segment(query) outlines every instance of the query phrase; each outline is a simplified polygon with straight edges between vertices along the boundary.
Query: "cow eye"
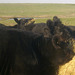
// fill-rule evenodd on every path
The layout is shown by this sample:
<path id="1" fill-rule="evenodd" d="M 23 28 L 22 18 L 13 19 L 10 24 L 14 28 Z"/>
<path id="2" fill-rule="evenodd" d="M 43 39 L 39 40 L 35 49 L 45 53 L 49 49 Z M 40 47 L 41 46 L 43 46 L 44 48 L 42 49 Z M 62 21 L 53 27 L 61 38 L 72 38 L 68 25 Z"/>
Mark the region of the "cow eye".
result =
<path id="1" fill-rule="evenodd" d="M 60 42 L 56 42 L 57 45 L 60 45 Z"/>
<path id="2" fill-rule="evenodd" d="M 59 44 L 59 42 L 56 43 Z"/>
<path id="3" fill-rule="evenodd" d="M 63 42 L 60 42 L 59 46 L 62 48 L 66 47 L 68 45 L 66 43 L 62 41 Z"/>
<path id="4" fill-rule="evenodd" d="M 69 41 L 65 42 L 68 44 L 69 44 Z"/>
<path id="5" fill-rule="evenodd" d="M 66 44 L 66 43 L 62 41 L 62 42 L 59 43 L 62 45 Z"/>

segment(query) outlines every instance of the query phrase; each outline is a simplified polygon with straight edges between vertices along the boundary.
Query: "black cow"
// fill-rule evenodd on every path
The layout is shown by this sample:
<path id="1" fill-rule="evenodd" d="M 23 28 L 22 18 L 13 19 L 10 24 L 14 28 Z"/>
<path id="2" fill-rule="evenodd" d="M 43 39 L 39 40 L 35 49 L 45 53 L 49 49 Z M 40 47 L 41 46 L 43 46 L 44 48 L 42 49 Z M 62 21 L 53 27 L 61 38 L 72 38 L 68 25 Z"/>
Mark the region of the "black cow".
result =
<path id="1" fill-rule="evenodd" d="M 16 26 L 16 28 L 24 30 L 26 30 L 25 26 L 33 24 L 35 22 L 34 18 L 24 19 L 22 19 L 18 20 L 18 18 L 14 18 L 14 21 L 18 24 L 14 25 Z"/>
<path id="2" fill-rule="evenodd" d="M 64 64 L 68 62 L 72 59 L 75 54 L 73 50 L 72 38 L 71 37 L 69 33 L 66 32 L 69 32 L 64 29 L 65 33 L 65 36 L 63 33 L 59 32 L 59 34 L 57 34 L 53 35 L 53 38 L 49 37 L 45 38 L 43 35 L 39 34 L 35 34 L 31 32 L 27 32 L 22 30 L 9 28 L 3 27 L 5 28 L 1 27 L 0 28 L 0 75 L 58 75 L 58 72 L 59 66 Z"/>

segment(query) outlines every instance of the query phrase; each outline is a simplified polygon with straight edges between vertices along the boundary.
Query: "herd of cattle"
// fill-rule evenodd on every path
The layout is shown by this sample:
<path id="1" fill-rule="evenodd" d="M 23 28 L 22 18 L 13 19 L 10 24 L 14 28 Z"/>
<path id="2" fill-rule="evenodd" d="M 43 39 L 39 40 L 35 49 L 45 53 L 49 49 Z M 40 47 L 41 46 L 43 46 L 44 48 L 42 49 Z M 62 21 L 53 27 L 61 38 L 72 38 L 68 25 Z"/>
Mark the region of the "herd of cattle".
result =
<path id="1" fill-rule="evenodd" d="M 58 75 L 59 66 L 62 65 L 63 65 L 71 60 L 75 55 L 73 47 L 73 40 L 75 37 L 75 28 L 70 26 L 65 26 L 56 15 L 55 17 L 54 15 L 53 20 L 48 19 L 46 23 L 34 23 L 34 21 L 30 22 L 32 23 L 27 23 L 32 20 L 33 20 L 33 18 L 29 19 L 23 19 L 19 20 L 16 18 L 14 18 L 17 24 L 13 26 L 6 26 L 2 24 L 0 24 L 0 75 Z"/>

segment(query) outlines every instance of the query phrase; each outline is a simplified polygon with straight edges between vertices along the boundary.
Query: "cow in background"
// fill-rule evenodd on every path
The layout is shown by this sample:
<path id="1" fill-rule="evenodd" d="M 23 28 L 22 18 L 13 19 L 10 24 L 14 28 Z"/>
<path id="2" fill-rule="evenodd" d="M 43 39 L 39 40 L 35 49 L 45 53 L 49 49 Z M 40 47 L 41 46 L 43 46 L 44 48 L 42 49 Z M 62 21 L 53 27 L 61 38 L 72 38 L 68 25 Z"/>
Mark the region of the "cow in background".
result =
<path id="1" fill-rule="evenodd" d="M 18 18 L 14 18 L 14 21 L 18 24 L 14 25 L 16 26 L 16 28 L 24 30 L 26 30 L 25 26 L 34 24 L 35 20 L 33 19 L 35 18 L 23 19 L 18 20 Z"/>

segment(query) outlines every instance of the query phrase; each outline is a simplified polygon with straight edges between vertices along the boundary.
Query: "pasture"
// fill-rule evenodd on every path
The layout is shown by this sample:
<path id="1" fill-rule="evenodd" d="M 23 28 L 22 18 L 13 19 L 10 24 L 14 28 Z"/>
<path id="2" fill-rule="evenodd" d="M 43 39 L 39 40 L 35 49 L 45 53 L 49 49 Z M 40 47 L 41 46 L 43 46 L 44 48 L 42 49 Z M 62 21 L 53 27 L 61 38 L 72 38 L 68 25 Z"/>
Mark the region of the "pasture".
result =
<path id="1" fill-rule="evenodd" d="M 68 25 L 75 26 L 75 4 L 37 4 L 39 3 L 35 4 L 31 3 L 33 4 L 27 4 L 21 3 L 23 4 L 18 4 L 14 3 L 16 4 L 0 4 L 0 23 L 11 26 L 16 24 L 14 20 L 8 20 L 11 19 L 15 17 L 17 17 L 21 18 L 19 17 L 24 18 L 31 18 L 31 17 L 35 18 L 35 22 L 37 23 L 44 22 L 45 23 L 47 19 L 52 19 L 55 15 L 59 17 L 63 23 L 63 24 Z M 74 56 L 73 60 L 61 67 L 60 66 L 59 75 L 75 75 L 75 58 Z M 75 48 L 75 43 L 74 46 Z"/>
<path id="2" fill-rule="evenodd" d="M 7 25 L 14 25 L 15 22 L 12 20 L 9 21 L 8 18 L 18 17 L 29 18 L 27 17 L 32 17 L 36 18 L 36 22 L 46 22 L 47 19 L 52 19 L 52 17 L 56 15 L 57 16 L 60 18 L 61 18 L 62 22 L 66 25 L 73 25 L 74 27 L 75 23 L 75 5 L 73 4 L 37 4 L 39 3 L 33 4 L 34 3 L 28 4 L 29 3 L 25 4 L 24 3 L 20 4 L 15 4 L 17 3 L 13 4 L 7 4 L 9 3 L 5 4 L 0 4 L 0 18 L 3 18 L 1 19 L 0 19 L 0 23 L 3 23 Z"/>

